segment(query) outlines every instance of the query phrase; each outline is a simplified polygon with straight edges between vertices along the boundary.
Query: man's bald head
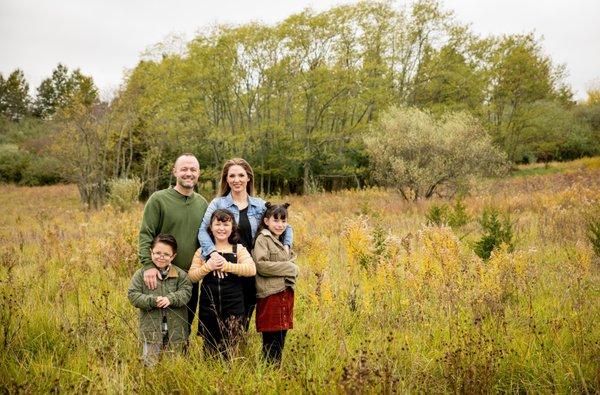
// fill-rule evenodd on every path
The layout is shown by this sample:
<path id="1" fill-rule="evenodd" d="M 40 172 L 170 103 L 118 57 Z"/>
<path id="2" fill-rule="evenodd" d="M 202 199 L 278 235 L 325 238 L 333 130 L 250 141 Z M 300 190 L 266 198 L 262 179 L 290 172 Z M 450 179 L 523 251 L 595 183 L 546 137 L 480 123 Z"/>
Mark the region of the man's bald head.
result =
<path id="1" fill-rule="evenodd" d="M 184 153 L 180 155 L 176 160 L 173 167 L 173 170 L 175 170 L 182 160 L 186 159 L 187 160 L 194 160 L 197 165 L 197 168 L 199 168 L 199 162 L 195 155 L 191 153 Z"/>
<path id="2" fill-rule="evenodd" d="M 194 188 L 198 181 L 199 175 L 199 163 L 196 157 L 192 154 L 184 153 L 177 158 L 172 170 L 173 174 L 176 179 L 176 184 L 175 189 L 181 193 L 188 196 L 192 194 Z"/>

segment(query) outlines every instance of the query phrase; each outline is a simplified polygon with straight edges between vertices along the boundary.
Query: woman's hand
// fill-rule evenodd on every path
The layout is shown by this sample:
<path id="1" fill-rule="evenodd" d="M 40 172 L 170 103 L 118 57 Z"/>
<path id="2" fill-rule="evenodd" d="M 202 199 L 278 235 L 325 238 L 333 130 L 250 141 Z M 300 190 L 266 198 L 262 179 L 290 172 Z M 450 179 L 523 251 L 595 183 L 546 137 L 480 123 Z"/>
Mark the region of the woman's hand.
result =
<path id="1" fill-rule="evenodd" d="M 159 308 L 167 308 L 171 303 L 169 299 L 167 297 L 159 296 L 156 300 L 156 306 Z"/>

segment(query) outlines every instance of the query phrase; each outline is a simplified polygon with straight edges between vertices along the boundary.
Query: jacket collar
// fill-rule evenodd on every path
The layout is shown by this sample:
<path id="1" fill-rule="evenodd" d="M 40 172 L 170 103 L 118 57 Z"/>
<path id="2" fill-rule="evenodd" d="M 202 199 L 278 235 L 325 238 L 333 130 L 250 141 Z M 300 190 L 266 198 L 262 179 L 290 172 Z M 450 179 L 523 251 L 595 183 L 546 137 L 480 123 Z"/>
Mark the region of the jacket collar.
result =
<path id="1" fill-rule="evenodd" d="M 169 278 L 176 278 L 180 276 L 172 263 L 169 272 L 167 276 Z"/>
<path id="2" fill-rule="evenodd" d="M 179 275 L 173 264 L 171 262 L 170 266 L 169 271 L 167 274 L 167 278 L 175 278 L 179 277 Z M 154 267 L 158 269 L 156 266 Z M 159 270 L 160 272 L 160 269 Z"/>
<path id="3" fill-rule="evenodd" d="M 248 199 L 249 205 L 257 207 L 261 207 L 262 199 L 248 195 Z M 222 197 L 226 205 L 226 207 L 230 207 L 236 204 L 234 202 L 233 200 L 231 190 L 226 196 Z"/>
<path id="4" fill-rule="evenodd" d="M 269 229 L 262 229 L 261 232 L 261 234 L 266 236 L 270 238 L 283 247 L 283 245 L 279 239 L 274 235 L 271 233 Z"/>
<path id="5" fill-rule="evenodd" d="M 273 240 L 278 247 L 285 250 L 285 245 L 274 235 L 267 229 L 262 229 L 260 233 L 261 234 Z M 288 257 L 291 259 L 295 260 L 297 256 L 295 252 L 294 251 L 290 249 L 288 253 Z"/>

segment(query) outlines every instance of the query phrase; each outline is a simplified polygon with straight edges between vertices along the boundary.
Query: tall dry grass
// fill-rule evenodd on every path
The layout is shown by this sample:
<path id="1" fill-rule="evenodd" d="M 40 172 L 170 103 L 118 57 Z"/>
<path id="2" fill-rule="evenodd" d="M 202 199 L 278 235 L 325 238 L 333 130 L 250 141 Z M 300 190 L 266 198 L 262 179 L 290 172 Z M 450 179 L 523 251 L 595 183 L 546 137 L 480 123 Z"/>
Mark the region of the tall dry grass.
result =
<path id="1" fill-rule="evenodd" d="M 203 359 L 200 339 L 193 336 L 188 357 L 165 358 L 154 370 L 145 369 L 140 362 L 136 312 L 126 299 L 126 286 L 137 264 L 137 230 L 143 205 L 126 214 L 109 208 L 89 214 L 79 208 L 74 186 L 28 188 L 1 185 L 0 270 L 0 386 L 4 392 L 142 392 L 314 393 L 395 392 L 600 392 L 600 264 L 586 237 L 585 220 L 600 204 L 600 160 L 596 158 L 564 165 L 555 173 L 519 177 L 478 184 L 475 193 L 462 199 L 472 220 L 458 229 L 427 226 L 426 212 L 437 201 L 408 204 L 393 192 L 375 189 L 289 198 L 301 273 L 296 294 L 295 327 L 289 334 L 281 370 L 260 363 L 260 336 L 251 330 L 247 349 L 231 363 Z M 517 243 L 513 252 L 501 247 L 484 263 L 471 249 L 481 234 L 476 219 L 490 205 L 511 215 Z"/>

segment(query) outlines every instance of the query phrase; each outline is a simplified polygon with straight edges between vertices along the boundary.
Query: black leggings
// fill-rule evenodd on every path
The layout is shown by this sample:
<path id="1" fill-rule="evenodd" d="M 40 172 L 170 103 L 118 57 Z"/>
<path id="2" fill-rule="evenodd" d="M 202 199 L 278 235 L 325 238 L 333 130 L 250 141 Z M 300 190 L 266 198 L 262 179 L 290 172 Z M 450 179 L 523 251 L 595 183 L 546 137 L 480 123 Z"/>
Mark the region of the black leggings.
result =
<path id="1" fill-rule="evenodd" d="M 283 331 L 267 332 L 262 332 L 263 342 L 262 349 L 262 353 L 263 357 L 267 362 L 271 363 L 275 363 L 279 364 L 281 362 L 282 356 L 287 330 L 281 330 Z"/>

